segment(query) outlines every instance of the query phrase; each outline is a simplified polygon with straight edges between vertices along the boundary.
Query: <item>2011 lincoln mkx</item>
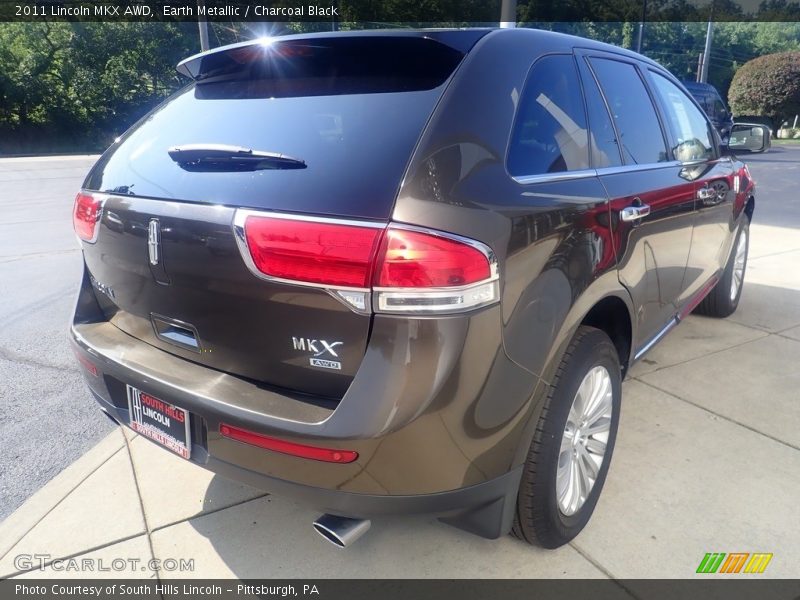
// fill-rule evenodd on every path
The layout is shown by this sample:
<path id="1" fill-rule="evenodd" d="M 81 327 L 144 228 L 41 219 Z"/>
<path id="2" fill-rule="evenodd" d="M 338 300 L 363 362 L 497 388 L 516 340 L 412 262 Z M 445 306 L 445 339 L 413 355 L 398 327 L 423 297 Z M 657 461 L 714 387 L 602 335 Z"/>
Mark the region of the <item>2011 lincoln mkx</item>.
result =
<path id="1" fill-rule="evenodd" d="M 574 538 L 588 522 L 608 473 L 620 416 L 621 382 L 631 365 L 693 310 L 724 318 L 735 310 L 741 296 L 755 189 L 747 167 L 723 146 L 705 114 L 677 80 L 655 62 L 613 46 L 544 31 L 517 29 L 467 29 L 294 35 L 221 47 L 187 59 L 177 69 L 192 81 L 120 137 L 94 165 L 75 201 L 74 225 L 83 249 L 84 272 L 70 337 L 89 387 L 100 404 L 114 419 L 184 458 L 228 477 L 307 503 L 324 513 L 314 526 L 340 547 L 353 542 L 381 514 L 434 514 L 452 525 L 492 539 L 509 533 L 552 549 Z"/>

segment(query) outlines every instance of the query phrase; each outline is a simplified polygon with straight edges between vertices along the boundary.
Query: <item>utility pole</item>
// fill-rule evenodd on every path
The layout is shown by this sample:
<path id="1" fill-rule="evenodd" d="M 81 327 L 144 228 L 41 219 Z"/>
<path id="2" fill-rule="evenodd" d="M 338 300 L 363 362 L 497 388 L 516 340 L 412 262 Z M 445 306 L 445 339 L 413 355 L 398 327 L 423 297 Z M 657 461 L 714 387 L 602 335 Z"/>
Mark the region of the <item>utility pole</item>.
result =
<path id="1" fill-rule="evenodd" d="M 517 0 L 502 0 L 501 6 L 500 25 L 501 28 L 514 28 L 516 25 L 516 16 Z"/>
<path id="2" fill-rule="evenodd" d="M 705 83 L 707 83 L 710 58 L 711 47 L 713 35 L 713 21 L 709 19 L 707 26 L 707 30 L 704 51 L 702 55 L 702 61 L 698 81 Z"/>
<path id="3" fill-rule="evenodd" d="M 646 18 L 647 0 L 643 0 L 641 22 L 640 20 L 638 35 L 637 39 L 636 52 L 641 53 L 642 46 L 643 40 L 643 36 Z"/>
<path id="4" fill-rule="evenodd" d="M 198 23 L 200 42 L 201 51 L 204 52 L 209 49 L 209 45 L 208 24 L 204 16 L 198 15 Z M 205 0 L 198 0 L 198 9 L 205 8 Z"/>

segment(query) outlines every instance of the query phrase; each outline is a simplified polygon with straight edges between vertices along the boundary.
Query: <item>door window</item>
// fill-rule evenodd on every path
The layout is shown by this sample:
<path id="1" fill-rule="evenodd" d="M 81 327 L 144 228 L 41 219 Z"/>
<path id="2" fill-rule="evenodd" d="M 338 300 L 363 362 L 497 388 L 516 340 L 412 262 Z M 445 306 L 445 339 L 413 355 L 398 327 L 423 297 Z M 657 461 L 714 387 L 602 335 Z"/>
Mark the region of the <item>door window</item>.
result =
<path id="1" fill-rule="evenodd" d="M 571 55 L 548 55 L 538 60 L 531 69 L 520 100 L 509 149 L 507 164 L 509 173 L 514 176 L 525 176 L 588 169 L 589 163 L 587 128 L 581 90 L 574 61 Z"/>
<path id="2" fill-rule="evenodd" d="M 675 159 L 681 161 L 707 160 L 714 157 L 714 146 L 712 140 L 711 130 L 707 119 L 697 107 L 679 87 L 661 74 L 653 72 L 653 80 L 656 91 L 663 103 L 675 140 L 675 144 L 672 150 Z"/>
<path id="3" fill-rule="evenodd" d="M 591 64 L 606 98 L 619 132 L 625 162 L 631 164 L 647 164 L 668 161 L 666 146 L 656 112 L 645 86 L 634 65 L 610 59 L 592 58 Z"/>
<path id="4" fill-rule="evenodd" d="M 622 165 L 619 147 L 615 131 L 603 98 L 591 73 L 586 71 L 582 71 L 589 120 L 592 166 L 598 168 Z"/>

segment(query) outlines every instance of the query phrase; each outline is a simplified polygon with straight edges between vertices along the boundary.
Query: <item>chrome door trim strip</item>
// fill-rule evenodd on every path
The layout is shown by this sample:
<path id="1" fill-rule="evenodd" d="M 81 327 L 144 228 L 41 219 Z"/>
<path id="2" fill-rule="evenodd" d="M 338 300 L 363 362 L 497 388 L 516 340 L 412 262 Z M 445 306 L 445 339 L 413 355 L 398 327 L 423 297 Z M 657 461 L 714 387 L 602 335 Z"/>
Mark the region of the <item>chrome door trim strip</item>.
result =
<path id="1" fill-rule="evenodd" d="M 660 331 L 639 350 L 638 350 L 634 356 L 634 361 L 637 361 L 654 346 L 674 327 L 678 324 L 678 317 L 673 316 L 663 329 Z"/>

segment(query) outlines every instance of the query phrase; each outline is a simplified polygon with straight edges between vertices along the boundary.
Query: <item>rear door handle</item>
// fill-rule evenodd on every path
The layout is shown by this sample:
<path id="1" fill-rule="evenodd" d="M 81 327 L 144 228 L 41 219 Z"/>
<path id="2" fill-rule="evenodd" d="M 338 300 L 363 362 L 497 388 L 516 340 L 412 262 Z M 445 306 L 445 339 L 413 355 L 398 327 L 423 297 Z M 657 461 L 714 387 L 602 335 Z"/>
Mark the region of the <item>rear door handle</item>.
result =
<path id="1" fill-rule="evenodd" d="M 621 220 L 627 222 L 636 221 L 650 214 L 650 206 L 643 204 L 636 204 L 623 208 L 620 212 L 620 216 Z"/>

